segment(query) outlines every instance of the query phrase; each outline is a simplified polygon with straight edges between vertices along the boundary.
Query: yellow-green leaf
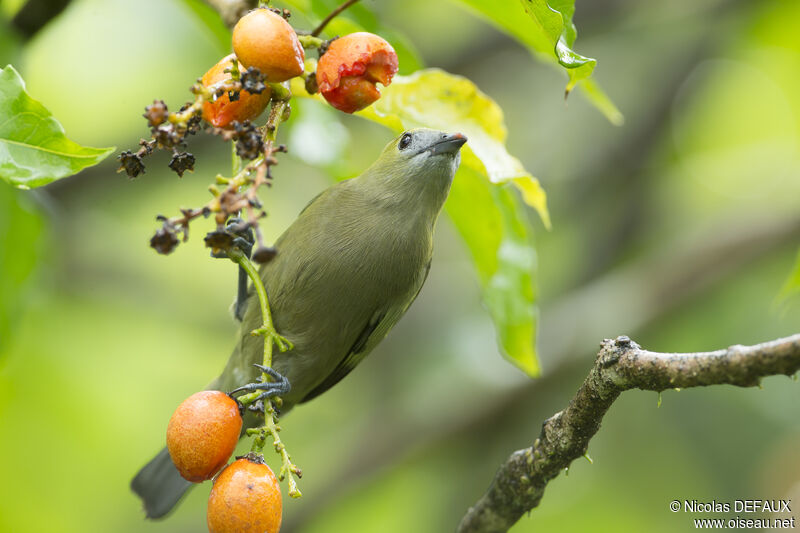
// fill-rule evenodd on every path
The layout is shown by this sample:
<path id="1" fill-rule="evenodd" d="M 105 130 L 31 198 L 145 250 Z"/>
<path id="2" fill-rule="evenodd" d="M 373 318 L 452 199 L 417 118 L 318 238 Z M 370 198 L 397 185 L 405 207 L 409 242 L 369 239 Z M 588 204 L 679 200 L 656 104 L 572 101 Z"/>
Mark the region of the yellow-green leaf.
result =
<path id="1" fill-rule="evenodd" d="M 483 300 L 494 322 L 500 346 L 509 360 L 533 378 L 540 373 L 535 347 L 536 330 L 538 319 L 536 284 L 536 255 L 529 220 L 518 198 L 507 185 L 493 185 L 472 168 L 463 165 L 455 177 L 445 209 L 463 238 L 471 254 L 482 285 Z"/>

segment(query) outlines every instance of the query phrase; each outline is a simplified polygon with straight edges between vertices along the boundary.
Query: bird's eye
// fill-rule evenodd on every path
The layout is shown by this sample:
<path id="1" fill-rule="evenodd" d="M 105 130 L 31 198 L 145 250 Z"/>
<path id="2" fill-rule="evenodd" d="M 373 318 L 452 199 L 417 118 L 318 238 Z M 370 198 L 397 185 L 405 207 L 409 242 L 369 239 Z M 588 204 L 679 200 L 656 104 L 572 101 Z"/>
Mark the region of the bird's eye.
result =
<path id="1" fill-rule="evenodd" d="M 398 149 L 402 150 L 406 149 L 411 143 L 412 138 L 411 134 L 407 133 L 405 133 L 401 138 L 398 144 Z"/>

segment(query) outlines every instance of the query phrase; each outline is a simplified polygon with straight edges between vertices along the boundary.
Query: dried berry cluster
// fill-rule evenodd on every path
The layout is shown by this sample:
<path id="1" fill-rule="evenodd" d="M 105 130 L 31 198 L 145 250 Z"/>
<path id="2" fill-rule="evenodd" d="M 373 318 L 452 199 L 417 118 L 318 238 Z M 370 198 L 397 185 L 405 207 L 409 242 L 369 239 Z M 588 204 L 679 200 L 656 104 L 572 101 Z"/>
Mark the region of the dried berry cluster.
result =
<path id="1" fill-rule="evenodd" d="M 389 85 L 398 67 L 396 54 L 388 42 L 376 35 L 360 31 L 329 42 L 307 34 L 299 36 L 286 21 L 290 14 L 287 10 L 255 9 L 240 19 L 233 30 L 232 41 L 234 53 L 223 58 L 207 71 L 190 89 L 196 98 L 176 112 L 170 112 L 163 101 L 157 100 L 145 108 L 144 114 L 151 132 L 150 140 L 141 140 L 138 151 L 124 151 L 119 155 L 120 171 L 133 178 L 145 172 L 144 159 L 158 149 L 173 151 L 168 167 L 182 177 L 185 172 L 195 170 L 195 156 L 184 149 L 187 145 L 187 137 L 203 129 L 233 143 L 238 157 L 251 162 L 231 178 L 217 177 L 217 183 L 209 188 L 214 198 L 201 208 L 181 209 L 181 215 L 170 218 L 158 216 L 162 224 L 149 243 L 158 253 L 169 254 L 183 240 L 187 240 L 190 221 L 215 214 L 216 229 L 207 235 L 206 242 L 215 256 L 224 257 L 242 235 L 225 227 L 230 217 L 245 218 L 243 231 L 254 230 L 257 245 L 252 258 L 259 262 L 269 261 L 275 254 L 274 249 L 264 246 L 257 221 L 265 215 L 257 195 L 258 188 L 271 183 L 270 167 L 276 164 L 275 153 L 287 151 L 283 145 L 275 147 L 274 140 L 279 123 L 288 119 L 291 94 L 287 82 L 293 77 L 304 76 L 306 90 L 312 94 L 319 92 L 334 107 L 348 113 L 353 113 L 371 104 L 381 96 L 375 84 Z M 317 49 L 321 57 L 316 71 L 304 72 L 304 46 Z M 252 123 L 271 104 L 271 110 L 266 126 L 259 127 Z M 226 185 L 221 191 L 216 185 Z"/>
<path id="2" fill-rule="evenodd" d="M 144 158 L 150 155 L 157 149 L 172 150 L 173 154 L 168 167 L 182 177 L 185 171 L 194 171 L 195 158 L 191 153 L 178 150 L 187 146 L 187 137 L 205 129 L 217 134 L 226 135 L 225 127 L 238 119 L 244 122 L 262 112 L 271 98 L 264 77 L 257 68 L 250 68 L 240 73 L 235 62 L 229 57 L 224 58 L 190 89 L 196 96 L 195 103 L 187 103 L 176 113 L 169 112 L 167 105 L 160 99 L 145 108 L 144 115 L 151 130 L 151 139 L 140 141 L 140 148 L 135 152 L 128 150 L 119 155 L 120 166 L 118 172 L 125 172 L 129 177 L 134 178 L 145 172 Z M 254 144 L 256 151 L 264 144 Z M 209 124 L 216 127 L 208 129 Z"/>

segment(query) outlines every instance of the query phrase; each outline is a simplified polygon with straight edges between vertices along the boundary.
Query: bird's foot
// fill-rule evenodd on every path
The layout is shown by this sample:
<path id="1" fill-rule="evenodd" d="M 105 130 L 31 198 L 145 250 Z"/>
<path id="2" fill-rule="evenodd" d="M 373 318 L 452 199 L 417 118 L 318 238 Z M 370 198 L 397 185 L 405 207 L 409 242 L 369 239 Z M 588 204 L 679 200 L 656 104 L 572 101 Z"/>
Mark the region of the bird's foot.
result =
<path id="1" fill-rule="evenodd" d="M 251 254 L 255 241 L 254 233 L 250 224 L 238 217 L 233 217 L 229 219 L 224 230 L 218 230 L 212 233 L 214 240 L 211 244 L 218 244 L 218 246 L 212 246 L 212 256 L 216 258 L 229 258 L 228 251 L 231 248 L 238 248 L 249 258 Z"/>
<path id="2" fill-rule="evenodd" d="M 237 400 L 244 405 L 250 410 L 264 412 L 264 402 L 269 400 L 275 397 L 282 396 L 290 392 L 291 386 L 288 379 L 270 367 L 255 364 L 253 365 L 262 371 L 258 382 L 247 384 L 230 391 L 229 396 L 239 392 L 249 392 Z"/>
<path id="3" fill-rule="evenodd" d="M 255 241 L 253 231 L 250 225 L 238 217 L 234 217 L 229 220 L 222 234 L 222 240 L 226 240 L 228 247 L 213 249 L 212 256 L 218 258 L 229 258 L 229 248 L 238 248 L 246 257 L 250 257 Z M 240 266 L 238 270 L 238 276 L 237 293 L 234 305 L 234 315 L 237 320 L 242 322 L 247 305 L 248 275 L 244 269 Z"/>

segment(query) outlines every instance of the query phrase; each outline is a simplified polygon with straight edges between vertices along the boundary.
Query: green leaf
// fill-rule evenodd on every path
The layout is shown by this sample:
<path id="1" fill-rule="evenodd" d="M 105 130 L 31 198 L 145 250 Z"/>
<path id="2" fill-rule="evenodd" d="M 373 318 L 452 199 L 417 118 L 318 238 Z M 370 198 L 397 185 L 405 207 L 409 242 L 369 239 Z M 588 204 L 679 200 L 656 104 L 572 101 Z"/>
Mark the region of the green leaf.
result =
<path id="1" fill-rule="evenodd" d="M 535 347 L 535 338 L 537 318 L 535 282 L 535 249 L 530 239 L 532 228 L 524 207 L 512 190 L 516 188 L 525 202 L 536 209 L 546 226 L 550 225 L 545 194 L 538 182 L 504 146 L 507 134 L 501 108 L 467 79 L 436 69 L 426 69 L 409 76 L 397 76 L 389 87 L 383 88 L 381 99 L 358 115 L 389 127 L 396 132 L 415 127 L 426 127 L 465 134 L 470 139 L 462 150 L 462 165 L 455 179 L 446 208 L 470 250 L 482 283 L 484 301 L 494 321 L 501 347 L 510 360 L 530 375 L 538 375 Z M 303 94 L 302 84 L 296 81 L 292 88 L 297 95 Z"/>
<path id="2" fill-rule="evenodd" d="M 0 179 L 20 188 L 35 188 L 76 173 L 87 167 L 95 165 L 113 152 L 115 148 L 93 148 L 81 146 L 67 138 L 61 125 L 42 104 L 32 98 L 26 93 L 24 82 L 13 66 L 9 65 L 0 71 Z"/>
<path id="3" fill-rule="evenodd" d="M 568 77 L 565 93 L 569 94 L 578 83 L 589 79 L 597 63 L 595 59 L 578 54 L 573 48 L 577 35 L 577 30 L 572 21 L 575 9 L 574 0 L 497 0 L 493 2 L 486 2 L 482 0 L 457 0 L 462 4 L 484 17 L 492 24 L 511 35 L 528 48 L 537 58 L 559 65 L 565 69 Z M 615 125 L 621 124 L 621 114 L 595 82 L 587 91 L 587 98 Z"/>

